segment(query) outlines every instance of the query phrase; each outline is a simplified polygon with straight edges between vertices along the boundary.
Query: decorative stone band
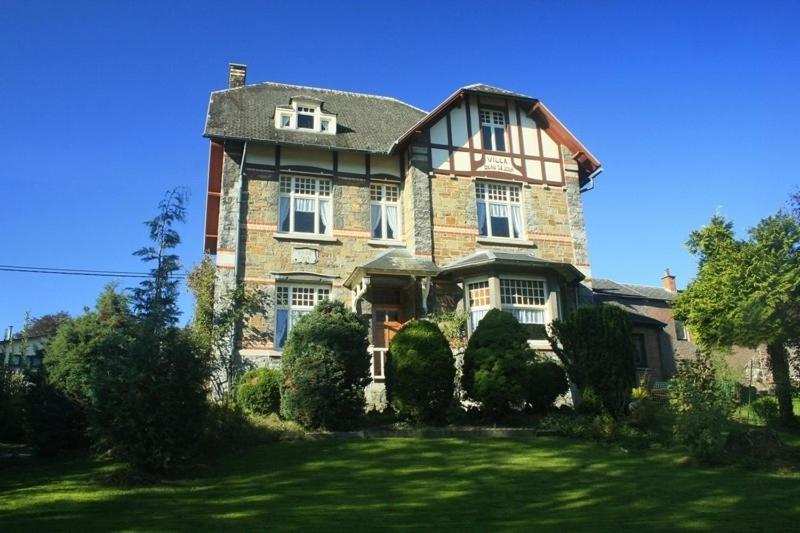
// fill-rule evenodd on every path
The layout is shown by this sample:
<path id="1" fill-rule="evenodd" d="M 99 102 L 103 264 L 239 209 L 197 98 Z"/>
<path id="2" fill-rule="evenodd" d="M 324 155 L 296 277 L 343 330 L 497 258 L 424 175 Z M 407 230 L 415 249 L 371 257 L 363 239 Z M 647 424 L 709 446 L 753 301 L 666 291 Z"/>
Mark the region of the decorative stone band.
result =
<path id="1" fill-rule="evenodd" d="M 218 249 L 216 256 L 216 264 L 218 268 L 234 268 L 236 261 L 236 252 L 233 250 L 228 250 Z"/>
<path id="2" fill-rule="evenodd" d="M 370 232 L 358 229 L 335 229 L 333 232 L 333 237 L 345 237 L 369 239 L 371 238 Z M 248 231 L 262 231 L 266 232 L 277 233 L 277 225 L 273 224 L 247 223 L 242 226 Z"/>

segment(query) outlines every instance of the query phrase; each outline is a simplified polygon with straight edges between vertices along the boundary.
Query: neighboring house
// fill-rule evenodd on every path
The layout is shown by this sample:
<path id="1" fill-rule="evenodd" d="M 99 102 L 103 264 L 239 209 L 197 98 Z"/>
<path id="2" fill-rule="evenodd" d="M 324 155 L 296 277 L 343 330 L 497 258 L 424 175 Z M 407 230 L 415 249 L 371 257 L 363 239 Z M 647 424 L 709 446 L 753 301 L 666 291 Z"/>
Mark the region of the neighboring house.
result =
<path id="1" fill-rule="evenodd" d="M 481 84 L 459 88 L 430 113 L 389 97 L 274 83 L 245 84 L 245 66 L 230 65 L 228 89 L 211 93 L 205 136 L 211 140 L 205 236 L 205 251 L 216 256 L 218 297 L 239 282 L 264 289 L 270 297 L 267 312 L 250 323 L 265 334 L 241 338 L 235 348 L 240 356 L 260 365 L 277 365 L 292 324 L 324 298 L 339 299 L 369 319 L 374 380 L 382 382 L 386 348 L 395 330 L 406 321 L 440 311 L 462 309 L 468 313 L 470 332 L 490 308 L 509 310 L 523 323 L 542 326 L 591 298 L 591 290 L 581 283 L 591 277 L 581 194 L 600 171 L 600 163 L 538 99 Z M 538 348 L 550 348 L 543 339 L 532 341 Z"/>
<path id="2" fill-rule="evenodd" d="M 44 349 L 53 337 L 50 333 L 46 335 L 29 336 L 25 342 L 19 334 L 13 338 L 0 341 L 0 361 L 3 365 L 15 368 L 28 369 L 37 369 L 41 367 L 44 354 Z"/>

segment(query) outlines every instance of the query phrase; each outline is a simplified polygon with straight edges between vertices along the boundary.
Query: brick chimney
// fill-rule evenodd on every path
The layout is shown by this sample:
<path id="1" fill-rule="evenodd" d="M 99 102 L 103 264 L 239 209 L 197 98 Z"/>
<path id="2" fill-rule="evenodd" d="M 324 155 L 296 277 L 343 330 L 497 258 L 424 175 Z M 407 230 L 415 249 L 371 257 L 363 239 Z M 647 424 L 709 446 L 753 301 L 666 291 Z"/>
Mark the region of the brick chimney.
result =
<path id="1" fill-rule="evenodd" d="M 661 279 L 662 279 L 662 284 L 664 289 L 670 292 L 675 293 L 677 292 L 676 284 L 676 280 L 675 276 L 671 274 L 669 269 L 667 268 L 664 275 Z"/>
<path id="2" fill-rule="evenodd" d="M 246 72 L 247 68 L 246 65 L 240 64 L 230 63 L 228 73 L 229 84 L 229 88 L 234 88 L 243 87 L 246 82 Z"/>

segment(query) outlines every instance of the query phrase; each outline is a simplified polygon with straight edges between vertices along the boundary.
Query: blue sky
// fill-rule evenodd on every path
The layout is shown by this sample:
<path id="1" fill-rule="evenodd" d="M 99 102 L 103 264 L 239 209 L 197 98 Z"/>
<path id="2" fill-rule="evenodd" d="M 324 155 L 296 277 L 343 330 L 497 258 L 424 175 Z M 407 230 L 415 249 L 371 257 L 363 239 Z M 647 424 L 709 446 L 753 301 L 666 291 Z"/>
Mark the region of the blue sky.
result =
<path id="1" fill-rule="evenodd" d="M 152 217 L 165 190 L 181 185 L 192 192 L 180 253 L 187 268 L 201 259 L 208 142 L 201 135 L 210 91 L 225 87 L 228 61 L 248 64 L 248 82 L 277 81 L 393 96 L 429 110 L 460 86 L 480 81 L 540 98 L 601 159 L 605 170 L 584 200 L 594 276 L 656 285 L 665 267 L 671 267 L 682 287 L 695 273 L 695 262 L 683 245 L 690 230 L 706 223 L 716 210 L 733 219 L 742 231 L 781 207 L 800 183 L 793 171 L 793 155 L 800 152 L 798 85 L 800 81 L 800 4 L 796 2 L 476 2 L 187 2 L 37 2 L 4 0 L 0 20 L 0 176 L 2 189 L 0 265 L 143 271 L 144 267 L 130 253 L 146 243 L 145 219 Z M 107 279 L 0 272 L 0 326 L 20 326 L 26 309 L 35 316 L 63 309 L 75 315 L 93 302 Z M 192 299 L 185 294 L 181 302 L 188 319 Z"/>

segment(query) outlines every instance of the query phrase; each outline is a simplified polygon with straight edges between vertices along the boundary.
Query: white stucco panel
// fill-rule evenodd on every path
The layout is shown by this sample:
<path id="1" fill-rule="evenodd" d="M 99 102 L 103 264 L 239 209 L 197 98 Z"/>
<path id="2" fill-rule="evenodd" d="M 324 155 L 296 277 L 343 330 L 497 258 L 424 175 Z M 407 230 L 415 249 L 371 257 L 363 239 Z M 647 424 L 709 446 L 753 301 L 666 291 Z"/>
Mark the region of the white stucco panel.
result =
<path id="1" fill-rule="evenodd" d="M 306 166 L 317 167 L 330 170 L 333 170 L 333 157 L 332 152 L 328 151 L 308 149 L 303 149 L 287 147 L 281 148 L 281 166 Z"/>
<path id="2" fill-rule="evenodd" d="M 387 174 L 393 176 L 400 177 L 399 159 L 395 156 L 372 155 L 370 159 L 370 172 L 373 174 Z"/>
<path id="3" fill-rule="evenodd" d="M 521 116 L 521 125 L 523 129 L 523 138 L 524 150 L 527 155 L 540 156 L 538 141 L 536 123 L 532 119 L 525 115 Z"/>
<path id="4" fill-rule="evenodd" d="M 433 169 L 442 170 L 449 170 L 449 153 L 447 150 L 437 149 L 431 149 L 432 163 Z"/>
<path id="5" fill-rule="evenodd" d="M 453 108 L 450 113 L 451 119 L 451 132 L 453 145 L 457 147 L 468 147 L 468 133 L 466 115 L 466 110 L 465 106 Z"/>
<path id="6" fill-rule="evenodd" d="M 447 125 L 446 116 L 445 116 L 434 124 L 430 129 L 430 138 L 432 143 L 437 144 L 448 144 L 447 131 Z"/>
<path id="7" fill-rule="evenodd" d="M 546 177 L 547 181 L 561 183 L 562 181 L 561 168 L 559 163 L 551 162 L 545 162 L 545 169 Z"/>
<path id="8" fill-rule="evenodd" d="M 365 155 L 363 154 L 348 152 L 340 152 L 338 158 L 338 170 L 341 172 L 362 174 L 366 174 L 365 161 Z"/>
<path id="9" fill-rule="evenodd" d="M 560 158 L 559 145 L 548 135 L 546 131 L 542 130 L 541 132 L 542 140 L 543 153 L 544 157 L 556 158 Z"/>
<path id="10" fill-rule="evenodd" d="M 471 171 L 469 156 L 469 152 L 454 152 L 454 160 L 455 170 L 460 171 Z"/>
<path id="11" fill-rule="evenodd" d="M 248 163 L 264 165 L 275 165 L 275 147 L 271 145 L 254 145 L 248 144 L 246 156 L 246 162 Z"/>
<path id="12" fill-rule="evenodd" d="M 540 161 L 536 160 L 525 160 L 527 177 L 533 179 L 539 180 L 543 179 L 541 165 Z"/>

